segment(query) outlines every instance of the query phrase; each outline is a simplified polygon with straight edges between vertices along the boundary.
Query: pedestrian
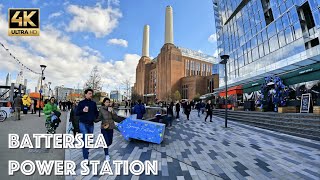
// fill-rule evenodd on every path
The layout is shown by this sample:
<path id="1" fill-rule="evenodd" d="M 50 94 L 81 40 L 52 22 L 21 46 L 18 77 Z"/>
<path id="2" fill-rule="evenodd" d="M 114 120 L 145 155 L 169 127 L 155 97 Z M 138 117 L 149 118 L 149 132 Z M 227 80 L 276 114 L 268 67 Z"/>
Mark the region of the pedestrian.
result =
<path id="1" fill-rule="evenodd" d="M 185 113 L 187 117 L 187 120 L 189 120 L 189 116 L 191 111 L 191 106 L 189 101 L 187 101 L 185 107 Z"/>
<path id="2" fill-rule="evenodd" d="M 180 120 L 179 119 L 180 107 L 181 107 L 179 102 L 178 100 L 175 106 L 176 115 L 176 119 L 179 123 Z"/>
<path id="3" fill-rule="evenodd" d="M 19 93 L 15 99 L 14 98 L 13 104 L 15 111 L 15 118 L 16 120 L 20 120 L 20 116 L 22 104 L 23 104 L 22 99 Z"/>
<path id="4" fill-rule="evenodd" d="M 34 108 L 34 100 L 31 100 L 31 103 L 30 108 L 31 114 L 34 114 L 35 113 Z"/>
<path id="5" fill-rule="evenodd" d="M 101 121 L 101 132 L 103 135 L 106 143 L 108 147 L 107 148 L 104 148 L 105 155 L 105 159 L 106 161 L 110 161 L 110 157 L 108 148 L 112 143 L 113 141 L 113 134 L 115 126 L 115 122 L 114 122 L 117 118 L 117 116 L 113 108 L 112 109 L 112 104 L 109 98 L 104 98 L 102 105 L 102 106 L 100 109 L 98 118 L 96 122 Z"/>
<path id="6" fill-rule="evenodd" d="M 92 89 L 86 89 L 84 92 L 85 95 L 85 99 L 79 102 L 78 106 L 76 110 L 76 115 L 79 116 L 79 129 L 81 134 L 83 134 L 83 141 L 86 142 L 85 134 L 93 134 L 94 128 L 94 120 L 96 120 L 99 114 L 96 103 L 93 101 L 92 100 L 93 93 L 94 93 Z M 88 160 L 89 153 L 89 149 L 83 147 L 82 151 L 83 153 L 83 158 L 86 160 Z"/>
<path id="7" fill-rule="evenodd" d="M 45 123 L 51 124 L 52 123 L 51 120 L 51 116 L 55 114 L 55 112 L 58 112 L 58 109 L 56 104 L 55 103 L 55 99 L 56 98 L 52 97 L 50 99 L 45 105 L 43 109 L 43 111 L 45 115 L 46 121 Z M 51 128 L 55 128 L 57 127 L 53 127 Z"/>
<path id="8" fill-rule="evenodd" d="M 62 105 L 63 107 L 63 111 L 66 111 L 66 107 L 67 105 L 66 101 L 63 101 Z"/>
<path id="9" fill-rule="evenodd" d="M 168 127 L 172 127 L 172 123 L 173 119 L 172 120 L 173 116 L 173 108 L 174 104 L 172 101 L 167 108 L 167 115 L 168 123 Z"/>
<path id="10" fill-rule="evenodd" d="M 199 102 L 196 103 L 196 108 L 198 112 L 198 117 L 200 117 L 201 105 L 201 103 Z"/>
<path id="11" fill-rule="evenodd" d="M 37 105 L 38 101 L 36 100 L 34 100 L 34 112 L 36 115 Z"/>
<path id="12" fill-rule="evenodd" d="M 60 99 L 59 104 L 59 109 L 62 110 L 62 103 Z"/>
<path id="13" fill-rule="evenodd" d="M 141 100 L 139 98 L 138 103 L 138 104 L 134 106 L 133 111 L 132 115 L 133 114 L 137 114 L 137 119 L 142 119 L 144 114 L 146 113 L 146 110 L 144 105 L 143 105 Z"/>
<path id="14" fill-rule="evenodd" d="M 67 103 L 68 111 L 70 111 L 72 107 L 72 104 L 70 100 L 69 99 Z"/>
<path id="15" fill-rule="evenodd" d="M 205 106 L 204 99 L 201 103 L 201 109 L 203 115 L 205 111 Z"/>
<path id="16" fill-rule="evenodd" d="M 74 136 L 78 133 L 80 133 L 79 126 L 79 116 L 76 115 L 76 111 L 78 106 L 79 101 L 75 101 L 72 108 L 71 107 L 70 116 L 69 122 L 71 122 L 73 127 L 73 132 Z"/>
<path id="17" fill-rule="evenodd" d="M 206 105 L 206 110 L 207 114 L 205 119 L 205 123 L 208 117 L 209 115 L 210 117 L 210 122 L 212 122 L 212 107 L 211 100 L 208 100 L 207 104 Z"/>

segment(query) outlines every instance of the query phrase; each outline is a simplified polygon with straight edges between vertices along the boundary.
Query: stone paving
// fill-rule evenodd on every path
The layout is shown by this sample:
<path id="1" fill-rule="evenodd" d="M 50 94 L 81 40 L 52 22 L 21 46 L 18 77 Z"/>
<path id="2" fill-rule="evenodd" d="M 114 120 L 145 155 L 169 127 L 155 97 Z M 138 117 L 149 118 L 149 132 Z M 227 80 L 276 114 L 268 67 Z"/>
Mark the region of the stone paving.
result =
<path id="1" fill-rule="evenodd" d="M 109 148 L 110 155 L 113 160 L 159 160 L 159 171 L 158 176 L 147 176 L 143 175 L 139 177 L 133 176 L 83 176 L 66 177 L 66 179 L 135 179 L 176 179 L 180 180 L 187 179 L 206 179 L 210 180 L 217 179 L 285 179 L 291 180 L 296 179 L 319 179 L 320 175 L 320 142 L 305 139 L 279 133 L 249 126 L 234 122 L 229 122 L 230 128 L 223 128 L 224 124 L 224 120 L 214 116 L 213 122 L 204 122 L 204 114 L 198 119 L 196 111 L 192 111 L 190 120 L 186 121 L 186 116 L 182 115 L 179 122 L 175 121 L 173 129 L 166 129 L 164 141 L 160 145 L 134 140 L 130 142 L 124 140 L 119 132 L 115 130 L 113 143 Z M 80 174 L 79 164 L 82 160 L 82 153 L 80 149 L 67 149 L 65 156 L 67 160 L 74 160 L 77 164 L 77 174 Z M 104 160 L 104 153 L 102 149 L 90 149 L 89 160 Z M 95 124 L 95 133 L 100 133 L 99 124 Z"/>

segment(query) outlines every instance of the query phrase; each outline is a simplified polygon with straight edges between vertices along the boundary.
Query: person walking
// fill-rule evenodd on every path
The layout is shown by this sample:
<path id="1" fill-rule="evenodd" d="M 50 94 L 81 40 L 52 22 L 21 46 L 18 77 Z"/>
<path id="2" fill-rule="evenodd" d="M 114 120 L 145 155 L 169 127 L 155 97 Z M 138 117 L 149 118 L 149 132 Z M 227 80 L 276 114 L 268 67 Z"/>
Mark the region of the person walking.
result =
<path id="1" fill-rule="evenodd" d="M 180 115 L 179 117 L 180 113 L 179 115 L 180 111 L 180 107 L 181 108 L 179 101 L 178 100 L 175 106 L 176 114 L 176 119 L 179 123 L 180 120 L 179 119 Z"/>
<path id="2" fill-rule="evenodd" d="M 167 113 L 168 123 L 168 127 L 172 127 L 172 123 L 173 119 L 172 120 L 173 116 L 173 108 L 174 104 L 172 101 L 167 108 Z"/>
<path id="3" fill-rule="evenodd" d="M 91 89 L 86 89 L 84 92 L 85 95 L 85 99 L 79 102 L 78 106 L 76 110 L 76 115 L 79 116 L 79 129 L 81 134 L 83 134 L 83 141 L 86 142 L 86 138 L 85 135 L 88 134 L 93 134 L 94 128 L 94 120 L 96 120 L 99 114 L 96 103 L 93 100 L 92 102 L 92 98 L 94 91 Z M 86 160 L 88 160 L 89 154 L 89 149 L 83 147 L 82 151 L 83 153 L 83 158 Z"/>
<path id="4" fill-rule="evenodd" d="M 79 126 L 79 116 L 76 115 L 76 111 L 78 106 L 79 101 L 75 101 L 72 108 L 71 107 L 70 116 L 69 122 L 71 122 L 73 127 L 73 132 L 74 136 L 78 133 L 80 133 Z"/>
<path id="5" fill-rule="evenodd" d="M 137 119 L 142 119 L 144 114 L 146 113 L 146 110 L 144 105 L 143 105 L 141 100 L 138 100 L 138 104 L 134 106 L 133 111 L 132 115 L 133 114 L 137 114 Z"/>
<path id="6" fill-rule="evenodd" d="M 198 112 L 198 117 L 200 117 L 201 105 L 201 103 L 199 102 L 196 103 L 196 108 Z"/>
<path id="7" fill-rule="evenodd" d="M 208 100 L 208 101 L 205 108 L 206 108 L 207 116 L 206 114 L 205 123 L 208 117 L 209 115 L 210 117 L 210 122 L 212 122 L 212 107 L 211 100 Z"/>
<path id="8" fill-rule="evenodd" d="M 112 143 L 113 141 L 113 133 L 116 126 L 114 121 L 117 119 L 117 116 L 114 110 L 113 109 L 112 104 L 109 98 L 104 98 L 103 101 L 102 106 L 100 109 L 98 118 L 96 122 L 102 121 L 101 122 L 101 132 L 103 135 L 106 143 L 108 147 L 104 149 L 105 155 L 105 159 L 106 161 L 110 161 L 109 148 L 108 148 Z"/>
<path id="9" fill-rule="evenodd" d="M 15 99 L 14 98 L 13 104 L 15 112 L 15 118 L 16 120 L 20 120 L 21 118 L 20 113 L 21 115 L 21 111 L 22 103 L 23 105 L 22 99 L 19 93 Z"/>
<path id="10" fill-rule="evenodd" d="M 32 114 L 36 113 L 34 111 L 34 100 L 31 100 L 30 110 L 31 114 Z"/>
<path id="11" fill-rule="evenodd" d="M 185 113 L 187 117 L 187 120 L 189 120 L 189 116 L 191 111 L 191 106 L 189 101 L 187 101 L 185 107 Z"/>
<path id="12" fill-rule="evenodd" d="M 62 103 L 63 102 L 59 101 L 59 109 L 62 110 Z"/>

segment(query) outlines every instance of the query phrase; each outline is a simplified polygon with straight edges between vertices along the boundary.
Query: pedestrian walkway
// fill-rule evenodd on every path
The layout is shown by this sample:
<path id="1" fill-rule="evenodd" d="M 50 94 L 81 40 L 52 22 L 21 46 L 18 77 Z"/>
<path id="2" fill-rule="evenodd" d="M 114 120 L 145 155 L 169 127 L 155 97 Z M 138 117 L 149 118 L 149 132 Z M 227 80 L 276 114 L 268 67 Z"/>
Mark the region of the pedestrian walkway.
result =
<path id="1" fill-rule="evenodd" d="M 119 132 L 115 131 L 113 144 L 109 148 L 110 155 L 113 160 L 139 160 L 143 161 L 148 160 L 159 160 L 159 171 L 158 176 L 144 176 L 136 177 L 131 175 L 127 176 L 88 176 L 66 177 L 66 179 L 151 179 L 206 179 L 210 180 L 215 179 L 257 179 L 261 180 L 268 179 L 318 179 L 320 176 L 320 143 L 318 142 L 270 131 L 248 126 L 234 122 L 229 123 L 230 128 L 223 128 L 224 124 L 224 120 L 215 116 L 212 122 L 204 122 L 204 114 L 198 119 L 196 111 L 192 111 L 190 121 L 186 121 L 186 116 L 182 115 L 179 122 L 174 121 L 174 127 L 171 129 L 166 129 L 164 140 L 160 145 L 143 142 L 134 140 L 130 142 L 125 141 Z M 65 156 L 67 160 L 72 160 L 76 162 L 78 168 L 80 168 L 79 163 L 83 160 L 81 149 L 68 149 Z M 89 160 L 104 160 L 104 153 L 102 149 L 90 149 Z M 100 132 L 99 124 L 95 124 L 95 134 Z M 76 174 L 80 174 L 80 169 L 78 169 Z"/>

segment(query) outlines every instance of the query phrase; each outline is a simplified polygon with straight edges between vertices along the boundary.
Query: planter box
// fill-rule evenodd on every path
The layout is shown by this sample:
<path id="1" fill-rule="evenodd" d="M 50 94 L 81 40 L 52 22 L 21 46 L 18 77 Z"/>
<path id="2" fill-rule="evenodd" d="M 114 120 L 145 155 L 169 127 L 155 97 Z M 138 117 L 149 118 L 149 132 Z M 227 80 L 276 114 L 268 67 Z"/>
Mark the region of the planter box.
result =
<path id="1" fill-rule="evenodd" d="M 290 106 L 286 107 L 278 107 L 278 113 L 297 113 L 297 108 L 294 106 Z"/>
<path id="2" fill-rule="evenodd" d="M 313 113 L 315 114 L 319 114 L 320 116 L 320 106 L 314 106 L 313 109 Z"/>
<path id="3" fill-rule="evenodd" d="M 237 111 L 244 111 L 244 107 L 243 106 L 239 106 L 237 107 L 232 107 L 232 110 Z"/>

